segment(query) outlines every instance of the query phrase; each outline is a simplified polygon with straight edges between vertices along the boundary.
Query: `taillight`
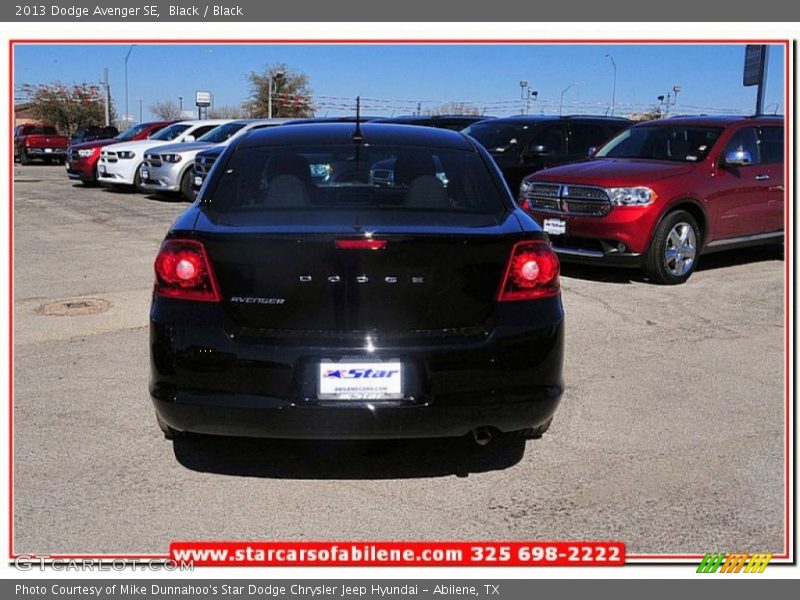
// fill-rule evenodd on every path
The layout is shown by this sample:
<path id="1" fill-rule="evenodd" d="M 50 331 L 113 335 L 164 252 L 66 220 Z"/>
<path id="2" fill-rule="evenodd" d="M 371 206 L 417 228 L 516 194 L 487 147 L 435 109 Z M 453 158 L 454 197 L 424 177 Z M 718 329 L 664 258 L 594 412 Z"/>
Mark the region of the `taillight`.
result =
<path id="1" fill-rule="evenodd" d="M 213 271 L 202 243 L 195 240 L 169 239 L 163 242 L 155 262 L 156 281 L 154 290 L 155 294 L 169 298 L 213 302 L 219 302 L 221 297 Z"/>
<path id="2" fill-rule="evenodd" d="M 387 240 L 357 239 L 344 239 L 335 241 L 335 247 L 339 249 L 351 249 L 374 250 L 381 250 L 385 248 L 387 244 Z"/>
<path id="3" fill-rule="evenodd" d="M 498 296 L 498 301 L 506 301 L 529 300 L 555 296 L 560 292 L 558 258 L 546 241 L 525 241 L 514 244 Z"/>

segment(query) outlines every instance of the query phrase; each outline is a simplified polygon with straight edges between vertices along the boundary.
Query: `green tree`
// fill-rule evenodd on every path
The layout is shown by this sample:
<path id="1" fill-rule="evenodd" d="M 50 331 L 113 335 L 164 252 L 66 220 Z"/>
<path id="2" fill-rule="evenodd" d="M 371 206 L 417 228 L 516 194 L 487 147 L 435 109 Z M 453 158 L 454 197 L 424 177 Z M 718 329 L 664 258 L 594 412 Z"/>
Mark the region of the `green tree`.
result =
<path id="1" fill-rule="evenodd" d="M 272 116 L 293 118 L 310 117 L 314 115 L 308 77 L 305 73 L 291 70 L 286 64 L 277 64 L 266 67 L 262 72 L 250 72 L 248 78 L 250 85 L 250 98 L 242 105 L 249 117 L 266 118 L 269 114 L 269 80 L 273 80 L 272 93 Z"/>
<path id="2" fill-rule="evenodd" d="M 33 115 L 42 122 L 55 125 L 59 130 L 67 134 L 71 133 L 78 127 L 84 125 L 96 125 L 105 123 L 105 113 L 104 92 L 100 86 L 86 83 L 69 85 L 59 82 L 43 84 L 23 84 L 22 91 L 27 96 Z M 114 108 L 112 104 L 111 109 L 111 122 L 115 120 Z"/>

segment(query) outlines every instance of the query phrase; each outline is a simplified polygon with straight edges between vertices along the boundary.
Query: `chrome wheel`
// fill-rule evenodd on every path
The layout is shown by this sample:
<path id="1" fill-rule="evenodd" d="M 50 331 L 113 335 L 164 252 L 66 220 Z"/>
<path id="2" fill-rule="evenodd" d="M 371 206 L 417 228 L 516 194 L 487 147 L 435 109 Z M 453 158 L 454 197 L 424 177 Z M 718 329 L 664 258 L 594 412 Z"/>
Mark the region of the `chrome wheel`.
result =
<path id="1" fill-rule="evenodd" d="M 666 267 L 670 274 L 675 277 L 682 277 L 691 270 L 696 258 L 697 250 L 697 237 L 692 225 L 686 222 L 677 222 L 669 233 L 666 239 L 664 257 Z"/>

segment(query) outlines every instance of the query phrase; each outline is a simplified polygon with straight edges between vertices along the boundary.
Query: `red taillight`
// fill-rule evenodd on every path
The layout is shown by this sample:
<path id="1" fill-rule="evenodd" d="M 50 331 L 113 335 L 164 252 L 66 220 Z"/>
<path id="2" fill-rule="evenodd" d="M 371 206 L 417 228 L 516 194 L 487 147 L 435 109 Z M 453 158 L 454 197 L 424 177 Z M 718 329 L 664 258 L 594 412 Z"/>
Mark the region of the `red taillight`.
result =
<path id="1" fill-rule="evenodd" d="M 387 240 L 357 239 L 351 240 L 336 240 L 335 243 L 336 248 L 341 249 L 351 249 L 374 250 L 381 250 L 385 248 L 387 244 Z"/>
<path id="2" fill-rule="evenodd" d="M 498 296 L 498 301 L 506 301 L 529 300 L 555 296 L 560 292 L 558 259 L 547 242 L 541 241 L 518 242 L 513 248 Z"/>
<path id="3" fill-rule="evenodd" d="M 195 240 L 169 239 L 164 241 L 155 262 L 156 281 L 154 291 L 156 295 L 179 299 L 213 302 L 219 302 L 221 297 L 213 271 L 202 243 Z"/>

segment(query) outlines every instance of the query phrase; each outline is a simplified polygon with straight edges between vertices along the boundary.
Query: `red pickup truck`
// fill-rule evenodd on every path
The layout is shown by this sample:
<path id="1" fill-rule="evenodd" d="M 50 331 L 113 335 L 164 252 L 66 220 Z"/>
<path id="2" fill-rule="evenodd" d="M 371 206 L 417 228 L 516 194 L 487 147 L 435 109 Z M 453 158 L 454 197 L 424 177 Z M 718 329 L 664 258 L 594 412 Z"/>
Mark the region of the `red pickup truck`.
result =
<path id="1" fill-rule="evenodd" d="M 40 159 L 46 162 L 57 161 L 61 163 L 65 161 L 69 144 L 69 138 L 59 134 L 53 125 L 25 124 L 16 127 L 14 131 L 14 151 L 15 159 L 18 157 L 21 164 L 26 165 L 33 159 Z"/>

